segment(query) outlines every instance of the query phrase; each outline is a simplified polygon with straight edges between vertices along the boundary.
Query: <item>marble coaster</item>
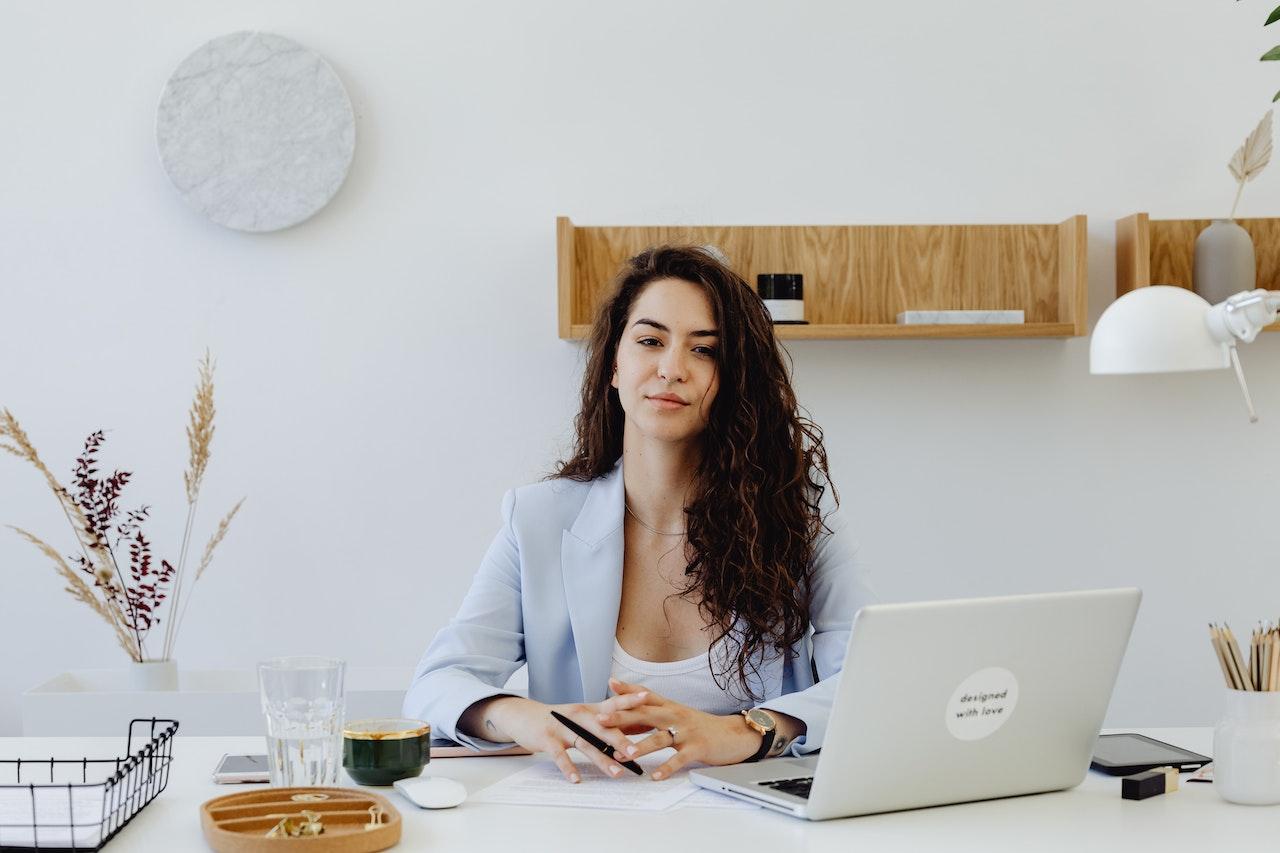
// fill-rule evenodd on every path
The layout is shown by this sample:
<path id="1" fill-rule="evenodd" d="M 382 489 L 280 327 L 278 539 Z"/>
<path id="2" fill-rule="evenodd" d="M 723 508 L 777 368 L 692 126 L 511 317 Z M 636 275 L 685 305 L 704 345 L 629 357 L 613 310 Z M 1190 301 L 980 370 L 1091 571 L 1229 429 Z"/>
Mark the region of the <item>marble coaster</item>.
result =
<path id="1" fill-rule="evenodd" d="M 174 186 L 188 203 L 217 223 L 240 231 L 263 232 L 286 228 L 310 218 L 333 198 L 347 176 L 355 148 L 355 119 L 350 99 L 338 76 L 320 55 L 289 39 L 265 32 L 238 32 L 213 39 L 196 50 L 179 65 L 165 85 L 157 111 L 156 135 L 161 164 Z"/>

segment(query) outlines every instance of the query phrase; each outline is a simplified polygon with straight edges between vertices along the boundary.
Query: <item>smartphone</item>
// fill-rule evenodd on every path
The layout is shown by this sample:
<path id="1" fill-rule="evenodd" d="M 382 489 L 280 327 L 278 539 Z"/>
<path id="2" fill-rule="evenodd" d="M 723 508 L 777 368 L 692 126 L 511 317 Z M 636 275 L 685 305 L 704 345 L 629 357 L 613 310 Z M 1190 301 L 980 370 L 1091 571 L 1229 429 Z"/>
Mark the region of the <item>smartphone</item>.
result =
<path id="1" fill-rule="evenodd" d="M 1134 733 L 1099 735 L 1090 767 L 1110 775 L 1129 775 L 1158 767 L 1171 766 L 1183 771 L 1196 770 L 1211 762 L 1211 758 L 1155 739 Z"/>
<path id="2" fill-rule="evenodd" d="M 266 755 L 242 755 L 224 754 L 212 775 L 213 782 L 221 784 L 236 783 L 269 783 L 269 774 L 268 759 Z"/>

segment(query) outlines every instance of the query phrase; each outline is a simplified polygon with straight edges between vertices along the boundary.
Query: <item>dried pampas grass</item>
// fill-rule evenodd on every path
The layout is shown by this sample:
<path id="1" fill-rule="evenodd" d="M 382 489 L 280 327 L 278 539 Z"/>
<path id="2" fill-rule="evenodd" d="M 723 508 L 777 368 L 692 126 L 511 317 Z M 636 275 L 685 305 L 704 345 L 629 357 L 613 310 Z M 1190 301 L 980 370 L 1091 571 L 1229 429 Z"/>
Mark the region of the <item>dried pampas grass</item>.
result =
<path id="1" fill-rule="evenodd" d="M 207 543 L 192 583 L 198 582 L 211 562 L 214 551 L 225 536 L 232 520 L 238 512 L 245 499 L 243 497 L 220 522 L 216 530 Z M 185 615 L 190 599 L 186 599 L 183 604 L 182 611 L 177 620 L 177 624 L 174 630 L 175 634 L 180 628 L 181 622 L 185 620 Z"/>
<path id="2" fill-rule="evenodd" d="M 239 510 L 244 501 L 243 497 L 220 522 L 217 529 L 208 542 L 194 579 L 199 580 L 210 563 L 215 549 L 225 536 L 232 520 Z"/>
<path id="3" fill-rule="evenodd" d="M 159 571 L 153 567 L 151 545 L 140 529 L 150 510 L 145 506 L 122 515 L 116 498 L 132 474 L 118 471 L 109 478 L 98 479 L 95 454 L 102 441 L 102 431 L 90 435 L 73 477 L 74 494 L 62 485 L 42 461 L 29 438 L 10 410 L 0 408 L 0 449 L 27 462 L 42 474 L 74 529 L 82 554 L 65 558 L 45 542 L 20 528 L 12 528 L 52 560 L 67 584 L 66 591 L 111 623 L 118 641 L 134 660 L 171 659 L 178 628 L 187 606 L 184 570 L 202 482 L 208 465 L 214 429 L 214 362 L 207 351 L 199 366 L 199 377 L 186 431 L 190 453 L 188 469 L 183 475 L 188 507 L 178 568 L 161 559 Z M 149 658 L 144 647 L 144 635 L 158 620 L 154 611 L 167 599 L 167 614 L 163 650 L 160 658 Z M 192 583 L 199 579 L 210 565 L 215 549 L 227 534 L 231 522 L 243 503 L 243 499 L 223 518 L 207 544 Z M 115 549 L 127 542 L 129 578 L 122 574 L 116 560 Z M 172 582 L 172 596 L 166 594 Z"/>
<path id="4" fill-rule="evenodd" d="M 188 605 L 187 588 L 198 581 L 210 564 L 214 550 L 226 534 L 228 526 L 243 502 L 243 497 L 222 521 L 208 543 L 194 577 L 185 584 L 187 559 L 203 477 L 210 458 L 215 416 L 213 372 L 215 365 L 207 350 L 200 364 L 196 394 L 189 413 L 189 423 L 186 430 L 189 448 L 189 466 L 184 478 L 188 503 L 188 511 L 174 585 L 174 593 L 169 605 L 170 618 L 166 629 L 162 654 L 165 660 L 172 656 L 178 633 Z"/>
<path id="5" fill-rule="evenodd" d="M 75 573 L 57 551 L 34 535 L 23 529 L 11 526 L 10 528 L 36 547 L 53 561 L 59 573 L 67 583 L 65 590 L 78 600 L 84 603 L 111 625 L 118 641 L 126 653 L 137 660 L 137 651 L 133 641 L 123 625 L 124 617 L 110 602 L 100 599 L 89 585 Z"/>
<path id="6" fill-rule="evenodd" d="M 190 454 L 188 471 L 183 475 L 189 504 L 195 504 L 210 456 L 210 449 L 214 431 L 214 418 L 215 414 L 213 376 L 214 366 L 207 351 L 200 365 L 196 395 L 189 414 L 189 424 L 186 431 Z"/>
<path id="7" fill-rule="evenodd" d="M 75 533 L 86 562 L 98 577 L 115 577 L 119 571 L 108 545 L 73 496 L 57 479 L 41 459 L 34 446 L 16 418 L 8 409 L 0 409 L 0 439 L 8 439 L 12 444 L 0 443 L 0 449 L 27 461 L 41 473 L 58 500 Z M 122 644 L 133 659 L 140 662 L 143 658 L 141 638 L 136 636 L 130 641 L 124 628 L 130 622 L 111 595 L 106 602 L 101 601 L 89 590 L 87 599 L 76 589 L 67 588 L 78 599 L 93 604 L 96 611 L 101 612 L 106 609 L 106 616 L 118 632 L 124 633 Z M 18 528 L 12 528 L 45 553 L 56 559 L 60 573 L 70 572 L 69 568 L 57 552 L 31 534 Z M 72 573 L 72 577 L 88 590 L 81 580 Z"/>

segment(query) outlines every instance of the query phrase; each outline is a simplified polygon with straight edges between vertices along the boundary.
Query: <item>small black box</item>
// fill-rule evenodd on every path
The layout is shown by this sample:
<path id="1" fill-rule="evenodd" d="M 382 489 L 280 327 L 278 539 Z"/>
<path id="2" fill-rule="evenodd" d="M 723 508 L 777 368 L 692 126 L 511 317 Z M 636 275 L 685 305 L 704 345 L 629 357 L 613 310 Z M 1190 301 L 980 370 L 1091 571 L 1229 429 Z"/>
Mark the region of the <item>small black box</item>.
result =
<path id="1" fill-rule="evenodd" d="M 1126 799 L 1140 800 L 1177 790 L 1177 768 L 1163 767 L 1122 778 L 1122 797 Z"/>

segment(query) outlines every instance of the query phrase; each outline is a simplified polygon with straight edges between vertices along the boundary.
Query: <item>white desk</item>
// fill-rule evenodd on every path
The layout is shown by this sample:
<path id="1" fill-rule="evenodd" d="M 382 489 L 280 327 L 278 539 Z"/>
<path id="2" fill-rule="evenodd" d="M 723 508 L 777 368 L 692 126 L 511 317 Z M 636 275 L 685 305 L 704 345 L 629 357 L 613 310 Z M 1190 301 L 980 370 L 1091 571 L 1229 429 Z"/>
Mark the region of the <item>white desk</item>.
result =
<path id="1" fill-rule="evenodd" d="M 400 849 L 507 853 L 546 850 L 558 853 L 684 849 L 718 853 L 746 851 L 953 851 L 1097 851 L 1258 849 L 1272 842 L 1280 826 L 1280 808 L 1237 806 L 1223 802 L 1210 784 L 1184 782 L 1178 792 L 1141 801 L 1122 800 L 1119 779 L 1091 772 L 1080 787 L 1062 792 L 814 823 L 761 809 L 748 811 L 690 808 L 654 813 L 489 805 L 468 802 L 453 810 L 428 812 L 416 809 L 391 789 L 376 789 L 397 805 L 405 821 Z M 261 737 L 181 737 L 176 740 L 169 787 L 103 849 L 117 853 L 207 850 L 199 827 L 199 807 L 207 799 L 249 788 L 214 785 L 208 777 L 223 752 L 262 752 Z M 0 738 L 0 758 L 108 756 L 123 748 L 123 738 Z M 456 779 L 473 792 L 537 759 L 533 757 L 437 759 L 427 772 Z M 1208 754 L 1211 747 L 1211 728 L 1142 730 L 1147 734 Z"/>

